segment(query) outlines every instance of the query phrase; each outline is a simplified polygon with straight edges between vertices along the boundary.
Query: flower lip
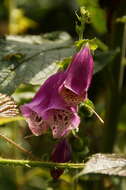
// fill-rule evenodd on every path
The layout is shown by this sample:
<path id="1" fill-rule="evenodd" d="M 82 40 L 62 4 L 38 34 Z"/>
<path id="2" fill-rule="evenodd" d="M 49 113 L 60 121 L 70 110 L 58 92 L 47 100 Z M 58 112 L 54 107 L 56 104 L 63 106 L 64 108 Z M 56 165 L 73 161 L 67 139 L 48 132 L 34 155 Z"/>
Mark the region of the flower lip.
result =
<path id="1" fill-rule="evenodd" d="M 53 137 L 56 138 L 61 138 L 68 135 L 71 130 L 76 129 L 78 128 L 80 121 L 79 115 L 78 117 L 76 110 L 74 109 L 76 108 L 71 108 L 71 110 L 53 110 L 52 113 L 52 118 L 49 120 L 48 120 L 51 130 L 52 128 Z"/>
<path id="2" fill-rule="evenodd" d="M 49 127 L 48 123 L 45 121 L 44 121 L 42 117 L 41 117 L 36 113 L 32 111 L 31 112 L 30 116 L 26 118 L 27 123 L 28 122 L 30 130 L 31 130 L 33 134 L 37 136 L 41 135 L 46 132 Z"/>

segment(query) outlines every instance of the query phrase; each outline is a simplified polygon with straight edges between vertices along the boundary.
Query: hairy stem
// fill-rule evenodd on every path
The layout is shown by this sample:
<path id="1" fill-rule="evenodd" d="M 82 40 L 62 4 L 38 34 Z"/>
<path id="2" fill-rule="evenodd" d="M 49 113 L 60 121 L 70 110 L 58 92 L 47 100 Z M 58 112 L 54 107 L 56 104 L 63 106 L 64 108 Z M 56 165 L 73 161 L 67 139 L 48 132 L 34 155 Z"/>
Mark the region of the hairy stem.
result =
<path id="1" fill-rule="evenodd" d="M 85 165 L 84 163 L 58 163 L 50 162 L 38 161 L 24 160 L 20 160 L 10 159 L 0 158 L 0 166 L 17 166 L 30 167 L 28 168 L 33 167 L 37 167 L 52 168 L 62 168 L 66 169 L 64 168 L 71 169 L 83 169 Z"/>

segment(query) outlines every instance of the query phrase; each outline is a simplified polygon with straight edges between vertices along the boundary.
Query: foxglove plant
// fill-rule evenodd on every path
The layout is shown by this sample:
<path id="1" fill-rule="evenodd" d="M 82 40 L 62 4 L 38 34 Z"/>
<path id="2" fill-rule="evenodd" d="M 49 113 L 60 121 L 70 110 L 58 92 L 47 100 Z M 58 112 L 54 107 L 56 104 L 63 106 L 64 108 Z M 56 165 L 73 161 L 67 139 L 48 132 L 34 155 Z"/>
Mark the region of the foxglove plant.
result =
<path id="1" fill-rule="evenodd" d="M 54 138 L 61 138 L 67 135 L 71 130 L 79 128 L 80 119 L 77 113 L 77 106 L 81 101 L 85 100 L 87 96 L 87 92 L 90 85 L 93 72 L 93 68 L 94 64 L 93 59 L 88 46 L 86 46 L 76 54 L 74 56 L 71 63 L 66 71 L 62 71 L 55 74 L 48 78 L 38 91 L 33 99 L 30 103 L 21 106 L 21 111 L 28 123 L 29 127 L 33 134 L 40 135 L 47 131 L 48 128 L 51 128 Z"/>

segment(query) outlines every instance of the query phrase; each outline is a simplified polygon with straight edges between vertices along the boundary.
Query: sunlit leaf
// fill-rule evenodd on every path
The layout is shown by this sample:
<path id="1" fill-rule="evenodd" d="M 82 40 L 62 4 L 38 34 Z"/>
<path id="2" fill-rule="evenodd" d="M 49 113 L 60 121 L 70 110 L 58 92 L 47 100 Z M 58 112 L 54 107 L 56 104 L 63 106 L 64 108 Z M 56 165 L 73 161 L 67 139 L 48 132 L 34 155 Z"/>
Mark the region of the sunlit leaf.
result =
<path id="1" fill-rule="evenodd" d="M 118 22 L 126 23 L 126 16 L 122 16 L 122 17 L 116 19 L 117 23 Z"/>
<path id="2" fill-rule="evenodd" d="M 88 174 L 104 174 L 109 175 L 122 176 L 126 176 L 126 156 L 115 154 L 99 154 L 92 155 L 88 162 L 86 162 L 84 169 L 77 175 L 80 176 Z"/>
<path id="3" fill-rule="evenodd" d="M 19 9 L 15 8 L 17 9 L 12 9 L 14 10 L 10 12 L 11 20 L 10 19 L 9 30 L 10 34 L 20 34 L 27 31 L 28 28 L 33 28 L 37 27 L 38 24 L 36 22 L 29 18 L 25 16 L 24 17 L 24 13 L 23 9 Z"/>

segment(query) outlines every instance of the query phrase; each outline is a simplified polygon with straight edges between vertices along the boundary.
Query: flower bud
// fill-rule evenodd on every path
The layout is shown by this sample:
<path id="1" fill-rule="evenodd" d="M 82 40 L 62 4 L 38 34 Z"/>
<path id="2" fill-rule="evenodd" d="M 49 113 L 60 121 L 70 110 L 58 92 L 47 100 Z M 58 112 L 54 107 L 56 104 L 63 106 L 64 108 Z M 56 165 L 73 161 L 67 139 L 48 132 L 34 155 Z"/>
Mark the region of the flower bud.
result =
<path id="1" fill-rule="evenodd" d="M 54 148 L 51 155 L 51 161 L 60 163 L 69 162 L 71 159 L 71 147 L 67 140 L 66 139 L 62 139 Z M 54 179 L 58 179 L 61 174 L 62 176 L 62 174 L 64 170 L 62 169 L 56 168 L 58 169 L 52 169 L 51 171 L 51 175 Z"/>

